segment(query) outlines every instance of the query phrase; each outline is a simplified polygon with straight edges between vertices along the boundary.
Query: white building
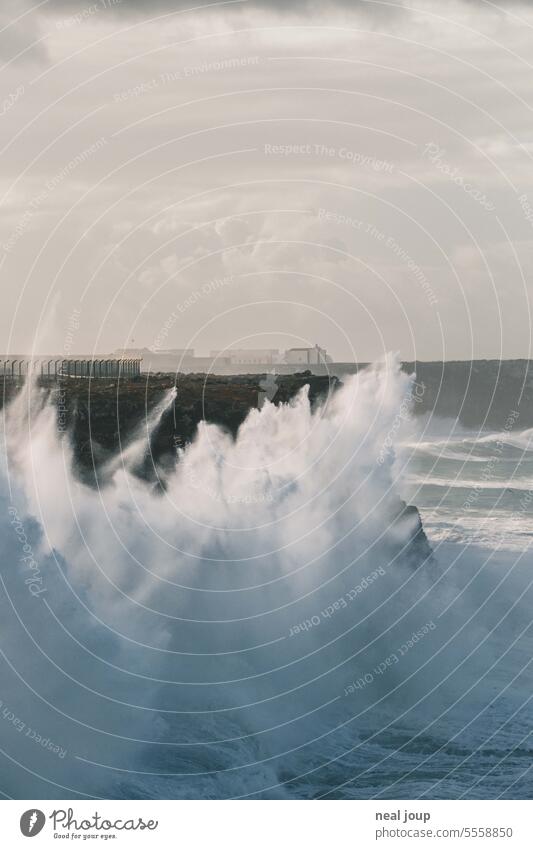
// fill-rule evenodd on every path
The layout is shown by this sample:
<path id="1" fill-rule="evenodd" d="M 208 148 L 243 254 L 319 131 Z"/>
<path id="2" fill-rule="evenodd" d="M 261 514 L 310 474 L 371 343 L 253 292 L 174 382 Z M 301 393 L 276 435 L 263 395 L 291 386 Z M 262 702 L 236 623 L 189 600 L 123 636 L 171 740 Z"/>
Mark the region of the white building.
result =
<path id="1" fill-rule="evenodd" d="M 157 353 L 174 356 L 182 358 L 195 358 L 195 348 L 176 348 L 174 349 L 157 349 Z"/>
<path id="2" fill-rule="evenodd" d="M 277 349 L 228 349 L 224 350 L 212 350 L 209 355 L 214 359 L 219 358 L 228 359 L 231 365 L 262 364 L 277 364 L 280 360 L 280 351 Z"/>
<path id="3" fill-rule="evenodd" d="M 160 348 L 154 349 L 145 347 L 143 348 L 122 348 L 114 350 L 114 356 L 135 357 L 152 357 L 155 355 L 165 355 L 183 358 L 190 358 L 195 356 L 195 348 L 187 348 L 165 349 Z"/>
<path id="4" fill-rule="evenodd" d="M 317 345 L 313 347 L 292 348 L 286 351 L 285 356 L 285 362 L 289 364 L 314 365 L 330 363 L 331 359 L 327 354 L 326 350 Z"/>

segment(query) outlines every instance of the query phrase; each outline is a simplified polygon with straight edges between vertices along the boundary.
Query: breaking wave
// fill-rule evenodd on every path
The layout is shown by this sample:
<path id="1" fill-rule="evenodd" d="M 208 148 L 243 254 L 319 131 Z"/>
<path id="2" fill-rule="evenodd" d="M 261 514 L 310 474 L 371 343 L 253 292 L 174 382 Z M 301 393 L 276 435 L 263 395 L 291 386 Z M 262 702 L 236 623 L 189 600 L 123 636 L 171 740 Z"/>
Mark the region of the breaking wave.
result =
<path id="1" fill-rule="evenodd" d="M 498 761 L 497 725 L 488 720 L 489 703 L 501 707 L 530 683 L 513 659 L 506 636 L 523 628 L 521 606 L 509 607 L 525 574 L 514 562 L 493 603 L 489 597 L 500 575 L 495 567 L 455 551 L 438 560 L 431 556 L 415 510 L 407 510 L 398 493 L 393 445 L 398 433 L 398 413 L 410 392 L 410 380 L 390 361 L 347 380 L 344 386 L 313 409 L 305 388 L 290 403 L 251 411 L 234 439 L 215 425 L 201 422 L 194 443 L 176 451 L 176 468 L 154 468 L 157 485 L 138 473 L 150 458 L 150 436 L 176 397 L 172 390 L 118 457 L 107 462 L 104 487 L 88 488 L 77 478 L 70 436 L 58 433 L 55 407 L 46 391 L 28 384 L 4 413 L 5 446 L 0 473 L 2 530 L 1 659 L 4 675 L 0 748 L 7 764 L 3 792 L 16 798 L 104 797 L 223 798 L 229 797 L 398 796 L 457 794 L 458 764 L 468 759 L 471 770 L 461 792 L 476 784 L 479 751 L 491 743 L 490 763 Z M 487 688 L 486 679 L 503 650 L 507 661 Z M 515 676 L 512 692 L 500 683 Z M 519 700 L 515 727 L 522 727 Z M 495 792 L 489 781 L 480 794 Z"/>

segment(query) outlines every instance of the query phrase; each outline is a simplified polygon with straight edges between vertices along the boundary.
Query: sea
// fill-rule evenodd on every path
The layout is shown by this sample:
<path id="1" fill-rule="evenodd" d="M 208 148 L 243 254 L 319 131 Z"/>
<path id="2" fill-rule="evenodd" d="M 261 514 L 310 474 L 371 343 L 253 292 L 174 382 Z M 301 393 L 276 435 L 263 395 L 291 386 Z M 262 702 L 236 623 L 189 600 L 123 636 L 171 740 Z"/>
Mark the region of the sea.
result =
<path id="1" fill-rule="evenodd" d="M 46 391 L 30 384 L 4 412 L 0 469 L 0 753 L 3 763 L 0 791 L 6 798 L 205 799 L 526 799 L 533 795 L 533 619 L 532 507 L 533 503 L 533 432 L 521 429 L 513 412 L 501 432 L 467 430 L 458 421 L 415 416 L 411 380 L 393 360 L 351 378 L 328 403 L 313 409 L 305 389 L 287 406 L 268 402 L 250 413 L 235 439 L 213 424 L 201 424 L 193 444 L 177 451 L 175 468 L 158 469 L 158 487 L 136 474 L 161 416 L 178 399 L 172 391 L 108 465 L 103 486 L 89 488 L 77 476 L 71 436 L 58 432 L 56 411 Z M 404 504 L 417 506 L 427 547 L 414 511 L 403 517 Z"/>

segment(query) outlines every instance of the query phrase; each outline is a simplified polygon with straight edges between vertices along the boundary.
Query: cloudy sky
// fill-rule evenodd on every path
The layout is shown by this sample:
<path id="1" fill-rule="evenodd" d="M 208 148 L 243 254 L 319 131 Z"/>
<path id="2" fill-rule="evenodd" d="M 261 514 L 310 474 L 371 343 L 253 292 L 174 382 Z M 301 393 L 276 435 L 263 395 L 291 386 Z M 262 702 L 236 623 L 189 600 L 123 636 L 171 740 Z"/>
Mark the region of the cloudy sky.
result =
<path id="1" fill-rule="evenodd" d="M 229 0 L 192 8 L 195 0 L 3 1 L 0 11 L 0 278 L 1 282 L 0 347 L 5 352 L 108 352 L 122 345 L 193 347 L 200 353 L 225 346 L 282 348 L 319 342 L 338 360 L 369 360 L 395 350 L 405 359 L 527 358 L 531 353 L 530 297 L 533 277 L 533 8 L 530 3 L 341 1 L 337 4 Z"/>

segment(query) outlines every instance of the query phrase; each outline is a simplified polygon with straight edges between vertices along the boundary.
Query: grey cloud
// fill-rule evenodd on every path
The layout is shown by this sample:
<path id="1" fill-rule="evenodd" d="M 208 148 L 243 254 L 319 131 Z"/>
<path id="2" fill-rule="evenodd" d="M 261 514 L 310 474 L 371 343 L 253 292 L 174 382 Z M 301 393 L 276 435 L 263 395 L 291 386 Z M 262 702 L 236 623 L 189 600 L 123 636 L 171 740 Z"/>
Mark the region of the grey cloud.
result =
<path id="1" fill-rule="evenodd" d="M 294 10 L 309 9 L 324 11 L 337 7 L 341 7 L 358 11 L 362 9 L 372 11 L 379 14 L 384 7 L 377 3 L 373 3 L 368 0 L 332 0 L 326 5 L 315 0 L 259 0 L 243 0 L 243 2 L 234 4 L 250 7 L 267 8 L 290 12 Z M 109 9 L 123 12 L 132 11 L 151 12 L 155 9 L 163 9 L 168 11 L 195 8 L 201 9 L 216 4 L 217 0 L 195 3 L 190 0 L 97 0 L 97 2 Z M 58 8 L 62 10 L 87 7 L 90 3 L 86 0 L 49 0 L 45 8 L 50 11 Z M 394 11 L 393 6 L 404 7 L 402 2 L 390 3 L 385 6 L 389 14 Z M 224 5 L 221 1 L 219 5 Z"/>
<path id="2" fill-rule="evenodd" d="M 119 16 L 138 15 L 149 17 L 174 11 L 187 10 L 210 13 L 214 12 L 217 5 L 221 10 L 233 10 L 235 14 L 271 11 L 275 13 L 288 15 L 297 14 L 310 14 L 325 18 L 330 14 L 340 13 L 350 13 L 374 22 L 388 22 L 408 13 L 402 0 L 383 4 L 366 0 L 331 0 L 326 5 L 318 0 L 244 0 L 206 0 L 202 2 L 187 0 L 50 0 L 41 10 L 45 13 L 81 14 L 91 6 L 97 6 Z"/>
<path id="3" fill-rule="evenodd" d="M 45 63 L 49 57 L 44 41 L 40 40 L 44 35 L 37 19 L 30 11 L 30 7 L 24 3 L 7 0 L 0 6 L 0 61 L 9 62 L 30 61 L 41 64 Z"/>

